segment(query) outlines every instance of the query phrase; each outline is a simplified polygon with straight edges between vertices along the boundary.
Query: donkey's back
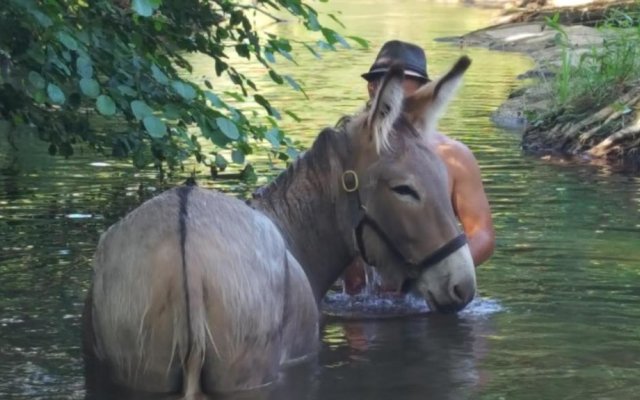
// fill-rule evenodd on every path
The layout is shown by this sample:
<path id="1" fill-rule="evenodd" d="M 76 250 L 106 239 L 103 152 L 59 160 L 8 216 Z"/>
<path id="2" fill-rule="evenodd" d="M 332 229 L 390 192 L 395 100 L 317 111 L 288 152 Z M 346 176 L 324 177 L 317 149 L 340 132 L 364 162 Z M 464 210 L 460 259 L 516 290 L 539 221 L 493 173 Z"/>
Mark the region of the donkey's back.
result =
<path id="1" fill-rule="evenodd" d="M 236 199 L 211 191 L 185 186 L 168 191 L 145 203 L 103 234 L 94 258 L 94 280 L 87 306 L 85 341 L 89 362 L 108 372 L 110 381 L 136 391 L 194 394 L 202 391 L 206 393 L 252 388 L 267 384 L 274 380 L 282 363 L 313 353 L 317 340 L 317 309 L 306 276 L 297 262 L 289 253 L 280 232 L 267 217 Z"/>

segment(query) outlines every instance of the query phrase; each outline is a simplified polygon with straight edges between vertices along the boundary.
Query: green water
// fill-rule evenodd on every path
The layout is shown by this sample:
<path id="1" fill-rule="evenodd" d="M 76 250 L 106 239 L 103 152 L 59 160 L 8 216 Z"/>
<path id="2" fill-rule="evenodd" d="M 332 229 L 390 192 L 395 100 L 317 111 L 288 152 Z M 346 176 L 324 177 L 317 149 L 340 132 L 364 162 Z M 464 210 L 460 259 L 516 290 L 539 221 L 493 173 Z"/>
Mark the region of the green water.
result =
<path id="1" fill-rule="evenodd" d="M 361 106 L 367 93 L 359 74 L 366 71 L 379 46 L 387 39 L 400 38 L 422 44 L 428 52 L 430 74 L 437 77 L 462 53 L 474 59 L 463 88 L 440 124 L 443 131 L 468 144 L 479 160 L 498 236 L 495 256 L 478 270 L 479 298 L 460 316 L 431 316 L 380 321 L 346 321 L 328 318 L 323 327 L 322 350 L 316 362 L 291 371 L 271 395 L 271 399 L 636 399 L 640 390 L 640 176 L 614 173 L 607 168 L 549 162 L 521 155 L 518 135 L 494 128 L 488 116 L 518 83 L 513 79 L 533 64 L 526 57 L 433 42 L 436 37 L 457 35 L 484 26 L 493 12 L 451 4 L 416 1 L 336 1 L 319 5 L 324 10 L 339 11 L 350 33 L 371 39 L 373 48 L 324 54 L 320 61 L 304 51 L 297 53 L 300 67 L 279 60 L 278 64 L 305 84 L 309 100 L 298 93 L 271 85 L 261 69 L 247 64 L 243 66 L 276 105 L 296 112 L 304 121 L 285 120 L 283 124 L 302 144 L 309 145 L 320 129 Z M 10 150 L 4 141 L 0 143 L 0 399 L 76 399 L 84 397 L 80 340 L 80 312 L 90 277 L 90 259 L 100 233 L 129 210 L 162 189 L 151 172 L 137 173 L 125 163 L 95 157 L 87 151 L 69 160 L 48 157 L 45 147 L 21 138 L 19 151 Z M 202 170 L 199 183 L 243 196 L 253 187 L 236 181 L 210 181 Z M 193 57 L 196 80 L 213 77 L 213 64 L 205 58 Z M 297 24 L 283 24 L 264 28 L 305 39 Z M 254 159 L 260 172 L 269 169 L 266 157 Z M 166 185 L 180 183 L 178 176 Z"/>

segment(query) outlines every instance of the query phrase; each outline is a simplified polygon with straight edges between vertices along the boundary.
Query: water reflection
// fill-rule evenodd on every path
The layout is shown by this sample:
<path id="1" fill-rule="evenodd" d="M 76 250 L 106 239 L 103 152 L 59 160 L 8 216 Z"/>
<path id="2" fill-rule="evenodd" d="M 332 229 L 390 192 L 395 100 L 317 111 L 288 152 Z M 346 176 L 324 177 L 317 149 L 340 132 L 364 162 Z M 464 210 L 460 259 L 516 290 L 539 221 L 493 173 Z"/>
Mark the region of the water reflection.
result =
<path id="1" fill-rule="evenodd" d="M 382 324 L 371 321 L 352 321 L 328 324 L 325 330 L 325 347 L 329 348 L 322 353 L 325 367 L 322 371 L 319 388 L 320 398 L 348 398 L 387 399 L 391 398 L 416 399 L 432 398 L 443 399 L 463 399 L 478 391 L 487 378 L 477 367 L 489 350 L 487 339 L 493 333 L 492 320 L 483 318 L 478 319 L 432 315 L 428 317 L 405 320 L 389 320 Z M 403 360 L 401 369 L 397 363 L 398 359 Z"/>

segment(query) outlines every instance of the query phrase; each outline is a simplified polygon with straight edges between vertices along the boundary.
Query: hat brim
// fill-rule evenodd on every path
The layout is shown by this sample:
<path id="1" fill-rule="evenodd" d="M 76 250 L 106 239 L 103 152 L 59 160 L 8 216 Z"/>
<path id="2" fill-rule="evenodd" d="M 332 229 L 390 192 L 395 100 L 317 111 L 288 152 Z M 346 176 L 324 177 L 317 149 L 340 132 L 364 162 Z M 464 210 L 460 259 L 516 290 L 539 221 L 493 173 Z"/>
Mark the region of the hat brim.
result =
<path id="1" fill-rule="evenodd" d="M 379 69 L 374 69 L 368 72 L 361 75 L 361 77 L 368 81 L 375 80 L 383 76 L 388 72 L 389 68 L 377 68 Z M 421 74 L 412 70 L 406 69 L 405 68 L 404 73 L 406 77 L 416 78 L 425 82 L 430 81 L 428 77 Z"/>

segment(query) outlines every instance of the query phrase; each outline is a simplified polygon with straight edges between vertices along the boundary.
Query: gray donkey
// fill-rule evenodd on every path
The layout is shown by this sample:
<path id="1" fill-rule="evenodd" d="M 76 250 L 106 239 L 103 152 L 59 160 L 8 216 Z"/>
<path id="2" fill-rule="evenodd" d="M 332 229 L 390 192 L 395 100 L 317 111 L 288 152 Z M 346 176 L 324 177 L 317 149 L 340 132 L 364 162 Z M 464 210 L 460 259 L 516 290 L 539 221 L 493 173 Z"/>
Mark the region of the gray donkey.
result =
<path id="1" fill-rule="evenodd" d="M 432 310 L 447 312 L 459 311 L 471 301 L 476 289 L 475 271 L 466 240 L 459 227 L 449 198 L 445 165 L 425 144 L 471 61 L 463 56 L 445 76 L 424 86 L 404 100 L 402 66 L 394 65 L 384 78 L 371 105 L 338 128 L 322 130 L 311 148 L 270 184 L 258 190 L 247 203 L 217 192 L 188 185 L 164 192 L 142 205 L 103 233 L 93 260 L 94 278 L 85 309 L 85 352 L 88 366 L 107 373 L 108 379 L 121 387 L 148 393 L 172 393 L 191 398 L 204 394 L 257 388 L 275 381 L 281 368 L 314 355 L 319 344 L 319 301 L 358 253 L 393 281 L 412 281 L 412 287 L 425 298 Z"/>

